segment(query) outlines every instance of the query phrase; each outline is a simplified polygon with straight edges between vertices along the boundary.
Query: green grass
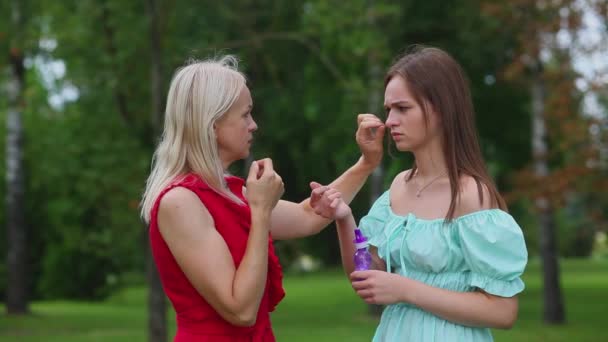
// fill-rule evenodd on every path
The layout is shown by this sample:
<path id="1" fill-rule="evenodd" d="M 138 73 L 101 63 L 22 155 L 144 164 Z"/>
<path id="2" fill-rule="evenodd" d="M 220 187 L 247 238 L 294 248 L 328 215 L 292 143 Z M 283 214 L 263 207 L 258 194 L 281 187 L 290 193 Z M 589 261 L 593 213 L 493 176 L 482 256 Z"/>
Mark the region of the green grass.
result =
<path id="1" fill-rule="evenodd" d="M 9 341 L 60 341 L 64 342 L 115 341 L 133 342 L 146 340 L 145 330 L 147 319 L 145 308 L 145 288 L 129 288 L 100 303 L 57 301 L 37 302 L 32 304 L 33 315 L 22 317 L 11 317 L 0 314 L 0 342 Z M 520 298 L 520 310 L 519 319 L 515 327 L 508 331 L 494 331 L 496 341 L 575 341 L 580 342 L 601 340 L 605 334 L 606 318 L 608 311 L 608 261 L 580 260 L 566 260 L 561 265 L 563 286 L 568 322 L 562 326 L 549 326 L 542 324 L 542 297 L 540 267 L 538 262 L 531 262 L 524 276 L 527 288 Z M 273 315 L 273 323 L 278 341 L 296 342 L 301 341 L 370 341 L 377 323 L 376 319 L 366 316 L 366 306 L 354 295 L 349 284 L 340 272 L 324 272 L 315 275 L 285 277 L 285 285 L 288 295 Z M 170 314 L 171 335 L 174 333 L 174 319 Z"/>

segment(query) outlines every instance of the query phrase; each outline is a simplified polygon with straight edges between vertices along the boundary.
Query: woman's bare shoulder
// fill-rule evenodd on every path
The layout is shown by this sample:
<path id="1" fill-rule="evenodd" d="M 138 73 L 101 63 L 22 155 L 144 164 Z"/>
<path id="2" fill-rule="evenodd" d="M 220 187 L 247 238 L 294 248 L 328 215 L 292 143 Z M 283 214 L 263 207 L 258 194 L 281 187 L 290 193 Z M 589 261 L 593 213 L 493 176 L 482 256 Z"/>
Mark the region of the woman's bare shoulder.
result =
<path id="1" fill-rule="evenodd" d="M 395 176 L 391 184 L 391 189 L 404 183 L 406 183 L 405 182 L 412 170 L 410 169 L 409 169 L 401 172 Z"/>
<path id="2" fill-rule="evenodd" d="M 482 210 L 492 209 L 492 202 L 490 192 L 485 184 L 481 182 L 477 182 L 474 177 L 467 175 L 460 176 L 460 190 L 456 208 L 457 216 L 463 215 Z M 480 194 L 480 189 L 481 191 L 481 197 Z"/>

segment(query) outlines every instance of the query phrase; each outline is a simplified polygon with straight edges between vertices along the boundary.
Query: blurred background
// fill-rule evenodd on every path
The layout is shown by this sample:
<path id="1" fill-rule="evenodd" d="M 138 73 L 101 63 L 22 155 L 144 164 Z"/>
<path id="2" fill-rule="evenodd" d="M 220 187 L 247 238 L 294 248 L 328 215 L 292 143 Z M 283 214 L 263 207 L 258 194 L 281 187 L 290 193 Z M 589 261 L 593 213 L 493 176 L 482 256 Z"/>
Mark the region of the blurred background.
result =
<path id="1" fill-rule="evenodd" d="M 383 116 L 383 75 L 394 59 L 413 43 L 444 48 L 461 63 L 469 77 L 477 115 L 478 130 L 487 165 L 525 234 L 531 261 L 523 277 L 528 289 L 520 296 L 520 319 L 511 331 L 495 331 L 496 341 L 597 341 L 605 338 L 605 316 L 608 312 L 608 140 L 608 0 L 456 0 L 452 1 L 316 0 L 227 0 L 223 1 L 133 0 L 0 0 L 0 42 L 0 162 L 2 204 L 0 214 L 0 341 L 168 341 L 175 331 L 174 317 L 149 265 L 146 229 L 139 217 L 138 206 L 162 122 L 166 94 L 173 71 L 188 60 L 227 54 L 238 55 L 254 96 L 254 116 L 259 126 L 252 158 L 272 157 L 275 167 L 286 183 L 285 199 L 299 201 L 309 196 L 309 181 L 330 182 L 360 157 L 354 138 L 357 113 L 371 112 Z M 278 341 L 371 341 L 380 308 L 367 306 L 354 294 L 340 268 L 336 232 L 332 225 L 315 237 L 276 244 L 286 275 L 287 297 L 272 316 Z M 392 153 L 368 181 L 353 203 L 356 219 L 364 215 L 376 197 L 386 189 L 395 174 L 411 165 L 411 156 Z M 243 176 L 247 160 L 230 171 Z"/>

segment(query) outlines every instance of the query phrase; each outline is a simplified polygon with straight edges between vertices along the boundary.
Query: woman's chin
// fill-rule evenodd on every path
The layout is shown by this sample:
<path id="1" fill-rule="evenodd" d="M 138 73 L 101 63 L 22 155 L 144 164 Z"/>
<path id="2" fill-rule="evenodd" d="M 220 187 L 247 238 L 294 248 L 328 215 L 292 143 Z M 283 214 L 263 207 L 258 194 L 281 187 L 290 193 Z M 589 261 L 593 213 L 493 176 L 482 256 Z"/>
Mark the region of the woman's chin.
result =
<path id="1" fill-rule="evenodd" d="M 395 146 L 396 150 L 397 150 L 400 152 L 411 152 L 412 150 L 410 145 L 402 143 L 397 144 L 396 142 Z"/>

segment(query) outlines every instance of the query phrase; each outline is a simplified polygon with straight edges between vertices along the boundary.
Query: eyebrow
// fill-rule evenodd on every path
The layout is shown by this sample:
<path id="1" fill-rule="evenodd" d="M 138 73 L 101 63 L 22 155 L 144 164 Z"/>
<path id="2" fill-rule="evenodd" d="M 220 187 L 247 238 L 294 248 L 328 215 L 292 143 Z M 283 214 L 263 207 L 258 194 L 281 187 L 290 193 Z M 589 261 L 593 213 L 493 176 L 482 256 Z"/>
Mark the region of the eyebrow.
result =
<path id="1" fill-rule="evenodd" d="M 395 101 L 389 104 L 392 105 L 401 104 L 405 104 L 410 105 L 411 103 L 410 101 L 406 100 L 397 100 L 399 101 Z M 386 104 L 385 102 L 384 106 L 387 107 L 390 105 L 388 104 Z"/>

